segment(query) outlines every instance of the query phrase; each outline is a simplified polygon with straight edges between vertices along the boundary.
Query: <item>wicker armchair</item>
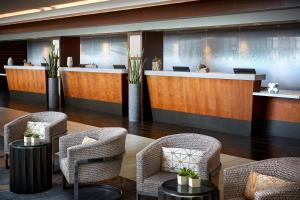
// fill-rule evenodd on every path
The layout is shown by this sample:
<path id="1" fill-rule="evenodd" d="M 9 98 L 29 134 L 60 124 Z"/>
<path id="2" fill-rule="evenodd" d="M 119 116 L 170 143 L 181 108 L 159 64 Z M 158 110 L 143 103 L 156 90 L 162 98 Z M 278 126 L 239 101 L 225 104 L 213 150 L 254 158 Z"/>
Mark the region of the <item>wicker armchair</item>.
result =
<path id="1" fill-rule="evenodd" d="M 155 141 L 150 144 L 140 152 L 136 155 L 137 169 L 137 175 L 136 179 L 137 185 L 137 199 L 139 199 L 141 195 L 154 196 L 158 196 L 158 189 L 162 183 L 166 181 L 171 179 L 176 178 L 176 174 L 161 171 L 161 163 L 162 147 L 182 148 L 202 150 L 206 151 L 206 153 L 200 164 L 200 169 L 199 173 L 202 179 L 208 180 L 212 180 L 217 186 L 218 184 L 219 171 L 221 165 L 220 161 L 220 157 L 221 143 L 214 138 L 207 136 L 198 134 L 186 133 L 184 134 L 179 134 L 163 137 Z"/>
<path id="2" fill-rule="evenodd" d="M 117 177 L 120 172 L 122 161 L 122 156 L 125 152 L 125 143 L 127 132 L 127 130 L 122 128 L 99 128 L 90 130 L 76 134 L 68 135 L 64 136 L 59 139 L 59 161 L 61 170 L 63 174 L 63 188 L 66 188 L 67 181 L 70 184 L 74 184 L 74 199 L 78 199 L 78 187 L 79 183 L 92 183 Z M 98 141 L 86 144 L 82 144 L 85 135 Z"/>
<path id="3" fill-rule="evenodd" d="M 277 158 L 254 162 L 247 164 L 232 167 L 224 170 L 224 199 L 226 200 L 233 199 L 231 200 L 240 199 L 244 199 L 243 195 L 245 190 L 248 178 L 250 171 L 254 171 L 260 173 L 271 176 L 273 176 L 289 181 L 296 183 L 287 187 L 282 188 L 278 188 L 269 190 L 256 192 L 255 196 L 255 200 L 274 200 L 278 199 L 283 200 L 283 199 L 290 200 L 300 200 L 300 158 L 288 157 L 290 158 Z"/>
<path id="4" fill-rule="evenodd" d="M 66 133 L 67 129 L 67 115 L 61 112 L 57 112 L 47 111 L 48 112 L 43 112 L 31 113 L 20 117 L 4 125 L 4 142 L 5 160 L 5 164 L 7 169 L 8 167 L 9 145 L 12 141 L 23 139 L 24 135 L 23 135 L 26 129 L 28 121 L 41 122 L 46 122 L 50 124 L 46 129 L 45 134 L 45 138 L 47 141 L 51 141 L 52 145 L 52 150 L 53 154 L 58 152 L 58 138 Z"/>

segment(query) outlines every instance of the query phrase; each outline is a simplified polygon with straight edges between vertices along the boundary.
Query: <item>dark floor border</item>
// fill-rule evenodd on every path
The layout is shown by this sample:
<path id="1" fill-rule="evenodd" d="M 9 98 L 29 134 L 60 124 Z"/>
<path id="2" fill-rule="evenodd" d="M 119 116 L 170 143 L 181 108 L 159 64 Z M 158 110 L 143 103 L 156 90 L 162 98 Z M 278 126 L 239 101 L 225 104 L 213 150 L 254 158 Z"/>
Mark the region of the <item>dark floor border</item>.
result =
<path id="1" fill-rule="evenodd" d="M 126 105 L 115 103 L 111 103 L 100 101 L 93 100 L 89 100 L 78 98 L 69 97 L 65 97 L 65 101 L 64 106 L 66 107 L 70 106 L 83 109 L 87 109 L 93 111 L 97 111 L 105 113 L 120 115 L 126 115 L 127 113 L 127 108 L 126 110 L 127 103 Z"/>
<path id="2" fill-rule="evenodd" d="M 47 96 L 46 94 L 34 93 L 29 92 L 13 91 L 9 91 L 9 98 L 16 100 L 24 100 L 39 103 L 45 103 L 43 104 L 47 105 Z"/>
<path id="3" fill-rule="evenodd" d="M 156 109 L 152 109 L 153 119 L 154 121 L 167 123 L 198 128 L 226 133 L 237 135 L 247 136 L 251 136 L 251 122 L 247 121 L 231 119 L 214 117 L 181 112 L 171 111 Z"/>

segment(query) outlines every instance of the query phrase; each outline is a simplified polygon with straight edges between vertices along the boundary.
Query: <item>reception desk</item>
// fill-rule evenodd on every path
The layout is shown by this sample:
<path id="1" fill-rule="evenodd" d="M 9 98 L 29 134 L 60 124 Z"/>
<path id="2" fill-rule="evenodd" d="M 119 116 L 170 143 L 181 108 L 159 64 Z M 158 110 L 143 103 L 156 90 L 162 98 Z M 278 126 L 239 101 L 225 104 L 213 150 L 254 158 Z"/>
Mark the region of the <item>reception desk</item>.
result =
<path id="1" fill-rule="evenodd" d="M 98 111 L 116 114 L 125 114 L 127 109 L 127 98 L 128 89 L 127 74 L 127 70 L 117 69 L 119 70 L 111 69 L 101 69 L 85 68 L 73 67 L 71 68 L 63 67 L 59 69 L 62 82 L 62 89 L 64 94 L 65 102 L 66 106 L 70 105 Z"/>
<path id="2" fill-rule="evenodd" d="M 300 139 L 300 91 L 284 90 L 279 90 L 279 94 L 271 94 L 264 90 L 262 91 L 253 93 L 254 97 L 254 113 L 253 117 L 256 125 L 256 129 L 261 130 L 268 136 L 270 135 L 274 136 L 292 138 L 296 139 Z M 257 133 L 259 132 L 255 131 Z"/>
<path id="3" fill-rule="evenodd" d="M 7 80 L 8 86 L 10 93 L 11 96 L 13 96 L 17 97 L 22 95 L 22 99 L 28 97 L 34 101 L 38 100 L 45 101 L 46 101 L 47 87 L 47 72 L 48 68 L 40 66 L 4 66 L 6 73 Z"/>
<path id="4" fill-rule="evenodd" d="M 185 72 L 161 71 L 145 71 L 151 106 L 153 119 L 155 121 L 178 124 L 188 126 L 242 135 L 250 135 L 251 131 L 253 100 L 253 92 L 259 92 L 261 87 L 261 80 L 265 80 L 265 75 L 239 74 L 209 73 Z"/>

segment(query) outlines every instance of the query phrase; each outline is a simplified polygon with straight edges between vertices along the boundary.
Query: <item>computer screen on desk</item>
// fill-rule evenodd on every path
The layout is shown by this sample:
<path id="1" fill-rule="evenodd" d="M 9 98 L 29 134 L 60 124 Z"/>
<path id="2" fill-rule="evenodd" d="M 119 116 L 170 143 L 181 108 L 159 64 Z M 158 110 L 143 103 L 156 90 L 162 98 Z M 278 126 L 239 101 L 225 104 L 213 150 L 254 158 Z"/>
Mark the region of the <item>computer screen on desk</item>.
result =
<path id="1" fill-rule="evenodd" d="M 190 68 L 186 66 L 173 66 L 173 71 L 186 72 L 190 72 Z"/>
<path id="2" fill-rule="evenodd" d="M 116 69 L 126 69 L 126 66 L 124 65 L 113 65 L 113 68 Z"/>
<path id="3" fill-rule="evenodd" d="M 235 68 L 233 69 L 235 74 L 256 74 L 256 70 L 253 68 Z"/>

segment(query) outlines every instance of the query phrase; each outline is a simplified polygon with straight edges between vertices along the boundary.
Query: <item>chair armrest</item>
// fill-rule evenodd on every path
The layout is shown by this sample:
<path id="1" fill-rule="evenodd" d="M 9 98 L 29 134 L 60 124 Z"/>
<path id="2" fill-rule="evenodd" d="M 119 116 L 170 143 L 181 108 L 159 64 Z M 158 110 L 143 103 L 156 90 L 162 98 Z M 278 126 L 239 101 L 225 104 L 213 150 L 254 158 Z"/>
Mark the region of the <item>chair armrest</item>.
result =
<path id="1" fill-rule="evenodd" d="M 52 123 L 47 127 L 46 126 L 45 133 L 45 140 L 50 141 L 52 137 L 61 135 L 65 133 L 67 129 L 67 117 L 63 118 L 65 119 L 58 120 Z"/>
<path id="2" fill-rule="evenodd" d="M 209 148 L 206 153 L 201 160 L 199 169 L 201 178 L 206 179 L 204 180 L 209 180 L 209 176 L 213 173 L 218 172 L 216 171 L 220 170 L 221 163 L 220 162 L 220 158 L 221 144 L 218 142 L 217 142 Z"/>
<path id="3" fill-rule="evenodd" d="M 298 185 L 293 184 L 293 185 L 277 188 L 272 189 L 268 190 L 258 191 L 255 193 L 255 200 L 279 200 L 284 199 L 295 200 L 299 200 L 300 198 L 300 186 Z"/>
<path id="4" fill-rule="evenodd" d="M 142 151 L 140 151 L 136 156 L 136 178 L 137 184 L 140 184 L 144 182 L 144 180 L 157 172 L 161 170 L 161 161 L 162 147 L 165 146 L 165 143 L 159 139 L 146 146 Z"/>
<path id="5" fill-rule="evenodd" d="M 4 148 L 5 152 L 9 153 L 9 143 L 10 143 L 16 140 L 23 139 L 24 133 L 26 129 L 27 125 L 27 122 L 31 120 L 31 114 L 29 114 L 19 117 L 12 121 L 4 125 Z"/>
<path id="6" fill-rule="evenodd" d="M 65 135 L 59 138 L 59 159 L 67 157 L 67 149 L 70 147 L 75 146 L 81 144 L 83 139 L 85 136 L 81 134 L 68 134 L 70 135 Z"/>
<path id="7" fill-rule="evenodd" d="M 242 165 L 229 168 L 225 169 L 224 172 L 224 198 L 225 200 L 227 199 L 241 197 L 245 194 L 244 193 L 248 179 L 249 174 L 252 169 L 251 166 L 247 166 L 250 164 L 245 164 L 247 165 Z"/>
<path id="8" fill-rule="evenodd" d="M 89 159 L 96 159 L 100 158 L 111 157 L 119 155 L 121 153 L 125 153 L 125 148 L 122 150 L 120 150 L 121 146 L 120 145 L 120 139 L 118 138 L 111 138 L 104 140 L 99 140 L 96 142 L 94 142 L 86 144 L 81 144 L 81 138 L 83 139 L 84 134 L 78 134 L 81 136 L 76 137 L 75 141 L 78 144 L 67 148 L 67 157 L 69 165 L 69 167 L 72 171 L 74 168 L 74 161 L 77 161 Z M 79 141 L 80 143 L 79 145 L 78 143 Z"/>

